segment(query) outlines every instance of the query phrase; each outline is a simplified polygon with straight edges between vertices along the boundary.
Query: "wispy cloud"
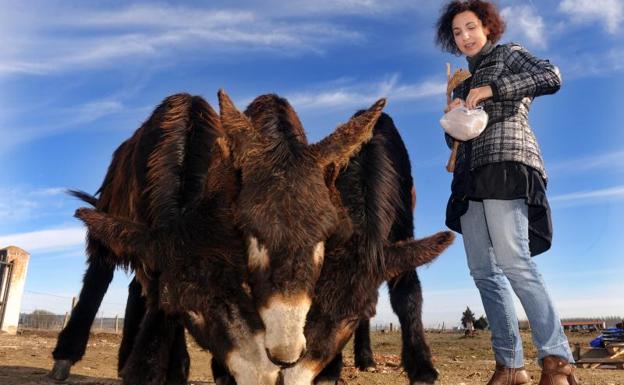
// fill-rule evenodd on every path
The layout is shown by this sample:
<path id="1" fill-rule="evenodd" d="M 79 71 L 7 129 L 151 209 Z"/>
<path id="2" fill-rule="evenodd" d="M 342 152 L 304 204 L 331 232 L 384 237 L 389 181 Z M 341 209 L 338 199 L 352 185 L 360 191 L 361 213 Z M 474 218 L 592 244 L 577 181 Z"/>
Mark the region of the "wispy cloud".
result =
<path id="1" fill-rule="evenodd" d="M 70 227 L 66 228 L 51 229 L 29 232 L 12 234 L 0 236 L 0 244 L 3 247 L 11 245 L 17 246 L 31 253 L 36 252 L 43 252 L 68 249 L 80 245 L 84 245 L 86 233 L 84 227 Z"/>
<path id="2" fill-rule="evenodd" d="M 10 223 L 14 224 L 21 223 L 45 216 L 52 212 L 57 212 L 63 209 L 65 188 L 52 187 L 40 189 L 28 190 L 21 188 L 0 188 L 0 222 L 5 224 Z M 0 225 L 0 230 L 4 227 Z"/>
<path id="3" fill-rule="evenodd" d="M 6 150 L 19 144 L 46 137 L 60 133 L 81 128 L 88 123 L 94 122 L 102 118 L 115 116 L 125 113 L 131 114 L 137 109 L 127 109 L 120 100 L 105 99 L 90 101 L 83 104 L 65 108 L 51 109 L 46 112 L 40 112 L 41 123 L 37 125 L 24 125 L 22 122 L 19 129 L 11 126 L 6 123 L 0 127 L 0 134 L 2 138 L 0 142 L 0 150 Z M 143 107 L 139 111 L 144 114 Z"/>
<path id="4" fill-rule="evenodd" d="M 557 195 L 549 198 L 549 201 L 554 204 L 563 204 L 567 206 L 572 205 L 590 204 L 603 203 L 604 201 L 619 200 L 624 199 L 624 186 L 617 186 L 608 188 L 595 190 L 589 190 Z"/>
<path id="5" fill-rule="evenodd" d="M 577 54 L 574 58 L 569 58 L 560 65 L 565 68 L 565 73 L 567 78 L 580 78 L 592 76 L 611 75 L 615 73 L 624 71 L 624 48 L 614 47 L 602 52 L 597 52 Z"/>
<path id="6" fill-rule="evenodd" d="M 586 24 L 597 22 L 602 23 L 606 31 L 612 34 L 619 32 L 620 26 L 624 20 L 624 3 L 620 0 L 563 0 L 559 6 L 559 10 L 568 16 L 573 23 Z"/>
<path id="7" fill-rule="evenodd" d="M 549 166 L 548 168 L 551 173 L 555 171 L 558 173 L 563 172 L 571 172 L 578 173 L 596 170 L 599 169 L 614 169 L 624 171 L 624 151 L 609 152 L 611 153 L 586 156 L 574 159 L 558 161 Z"/>
<path id="8" fill-rule="evenodd" d="M 301 15 L 329 15 L 333 16 L 356 15 L 368 16 L 392 15 L 400 12 L 411 11 L 416 12 L 426 10 L 436 9 L 440 6 L 434 2 L 416 2 L 401 0 L 319 0 L 315 1 L 301 0 L 294 0 L 286 2 L 279 0 L 270 1 L 272 11 L 278 14 Z"/>
<path id="9" fill-rule="evenodd" d="M 526 5 L 512 6 L 506 7 L 501 10 L 501 14 L 507 23 L 507 30 L 506 34 L 507 38 L 516 41 L 528 41 L 529 45 L 544 50 L 547 46 L 547 42 L 545 30 L 545 24 L 543 18 L 536 12 L 534 8 Z"/>
<path id="10" fill-rule="evenodd" d="M 287 94 L 289 101 L 297 110 L 329 108 L 338 109 L 349 109 L 365 107 L 381 97 L 387 97 L 393 102 L 415 100 L 430 97 L 443 95 L 446 89 L 446 83 L 441 80 L 426 80 L 420 83 L 406 84 L 399 84 L 399 75 L 395 74 L 387 77 L 387 79 L 374 82 L 358 82 L 354 79 L 348 84 L 344 84 L 334 87 L 315 89 Z"/>
<path id="11" fill-rule="evenodd" d="M 118 59 L 165 58 L 173 60 L 182 52 L 189 53 L 196 49 L 214 52 L 245 52 L 266 50 L 279 55 L 295 55 L 303 52 L 322 53 L 333 44 L 362 41 L 363 37 L 360 33 L 339 25 L 315 20 L 274 20 L 267 16 L 262 16 L 253 12 L 223 9 L 219 10 L 161 5 L 137 5 L 115 10 L 79 9 L 53 18 L 41 11 L 31 16 L 37 28 L 14 31 L 4 31 L 10 35 L 2 38 L 7 43 L 12 37 L 17 39 L 19 48 L 5 53 L 0 68 L 0 74 L 40 74 L 71 69 L 95 67 L 116 64 Z M 72 39 L 61 38 L 66 33 L 71 33 Z"/>

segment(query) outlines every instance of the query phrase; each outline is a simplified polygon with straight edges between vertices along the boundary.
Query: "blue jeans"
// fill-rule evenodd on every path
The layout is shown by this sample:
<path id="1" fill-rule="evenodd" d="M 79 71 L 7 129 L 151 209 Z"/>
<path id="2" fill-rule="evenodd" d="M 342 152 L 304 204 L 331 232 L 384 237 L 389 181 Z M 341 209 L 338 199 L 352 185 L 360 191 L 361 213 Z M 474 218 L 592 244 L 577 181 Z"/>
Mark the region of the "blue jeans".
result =
<path id="1" fill-rule="evenodd" d="M 506 282 L 507 278 L 524 309 L 530 323 L 534 345 L 538 348 L 539 362 L 546 356 L 551 355 L 562 357 L 570 362 L 574 362 L 568 342 L 561 325 L 560 319 L 547 292 L 544 282 L 530 255 L 528 233 L 528 207 L 523 199 L 516 200 L 496 200 L 470 201 L 468 210 L 460 220 L 469 269 L 479 291 L 492 334 L 492 344 L 495 355 L 496 362 L 510 368 L 518 368 L 523 366 L 523 353 L 517 318 L 510 290 Z"/>

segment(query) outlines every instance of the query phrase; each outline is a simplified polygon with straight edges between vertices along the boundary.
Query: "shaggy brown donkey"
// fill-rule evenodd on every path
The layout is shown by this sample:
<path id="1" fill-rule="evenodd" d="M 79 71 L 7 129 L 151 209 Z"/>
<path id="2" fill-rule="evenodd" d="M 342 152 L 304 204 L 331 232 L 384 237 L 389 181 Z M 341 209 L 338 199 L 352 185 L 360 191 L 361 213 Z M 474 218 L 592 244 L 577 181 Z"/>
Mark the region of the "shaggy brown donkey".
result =
<path id="1" fill-rule="evenodd" d="M 389 248 L 389 244 L 410 238 L 413 234 L 412 200 L 411 193 L 412 181 L 408 155 L 400 136 L 389 116 L 382 114 L 375 127 L 373 139 L 363 146 L 362 150 L 350 160 L 348 167 L 339 174 L 336 182 L 343 205 L 347 207 L 353 231 L 347 242 L 337 239 L 330 240 L 327 245 L 326 259 L 306 328 L 306 335 L 309 341 L 318 341 L 312 335 L 323 336 L 322 343 L 308 346 L 308 353 L 297 370 L 293 368 L 284 370 L 285 383 L 297 384 L 307 382 L 305 378 L 317 373 L 342 347 L 352 332 L 357 318 L 367 320 L 374 315 L 378 287 L 384 276 L 388 280 L 393 308 L 399 316 L 402 325 L 403 343 L 403 364 L 411 383 L 433 382 L 437 376 L 432 364 L 429 349 L 424 340 L 421 317 L 421 293 L 416 273 L 413 268 L 400 275 L 392 273 L 392 264 L 401 259 L 401 253 Z M 317 383 L 333 383 L 339 378 L 341 357 L 336 357 L 316 379 Z M 426 252 L 437 255 L 450 244 L 453 238 L 451 233 L 446 232 L 427 239 L 431 242 Z M 362 353 L 356 341 L 356 358 Z M 310 366 L 316 366 L 316 370 L 310 372 Z"/>
<path id="2" fill-rule="evenodd" d="M 116 150 L 96 199 L 85 194 L 77 193 L 82 198 L 96 206 L 98 210 L 145 223 L 149 225 L 172 222 L 186 206 L 194 204 L 202 195 L 213 146 L 223 134 L 218 116 L 203 99 L 184 94 L 167 97 L 155 110 L 149 119 L 127 140 Z M 91 326 L 96 313 L 111 280 L 116 266 L 131 267 L 144 284 L 150 281 L 144 266 L 129 254 L 114 252 L 91 237 L 87 238 L 88 265 L 78 303 L 72 312 L 69 322 L 60 334 L 53 354 L 55 365 L 49 376 L 59 381 L 68 377 L 71 366 L 84 355 Z M 132 347 L 136 322 L 142 320 L 145 303 L 140 297 L 141 287 L 134 280 L 130 287 L 129 302 L 137 306 L 128 307 L 125 319 L 125 337 L 120 348 L 119 365 L 120 371 Z M 170 366 L 172 383 L 184 381 L 188 373 L 188 362 L 182 329 L 178 326 L 171 348 L 178 352 Z"/>
<path id="3" fill-rule="evenodd" d="M 265 341 L 269 358 L 282 366 L 295 363 L 305 350 L 304 324 L 312 299 L 315 284 L 322 266 L 326 239 L 340 228 L 345 215 L 332 199 L 335 195 L 332 182 L 325 177 L 338 167 L 344 167 L 352 155 L 358 151 L 363 143 L 371 138 L 373 128 L 386 101 L 382 99 L 361 115 L 340 126 L 330 135 L 316 144 L 308 145 L 303 128 L 295 112 L 286 100 L 275 95 L 266 95 L 256 98 L 243 114 L 237 111 L 229 99 L 220 95 L 221 119 L 232 149 L 234 165 L 240 172 L 240 188 L 235 207 L 236 222 L 248 246 L 249 282 L 257 308 L 266 328 Z"/>
<path id="4" fill-rule="evenodd" d="M 342 233 L 334 235 L 326 245 L 326 261 L 316 289 L 316 296 L 306 324 L 306 337 L 308 341 L 308 352 L 302 362 L 308 362 L 308 368 L 299 364 L 294 368 L 284 370 L 285 380 L 295 384 L 309 382 L 316 375 L 315 383 L 334 383 L 339 377 L 341 366 L 340 355 L 331 360 L 341 349 L 344 337 L 351 335 L 352 325 L 365 322 L 373 315 L 377 297 L 378 280 L 395 260 L 397 253 L 387 252 L 388 244 L 410 238 L 413 234 L 412 200 L 411 193 L 412 181 L 408 155 L 400 136 L 389 116 L 382 114 L 376 124 L 372 140 L 363 146 L 360 152 L 351 158 L 346 169 L 340 172 L 336 182 L 340 195 L 334 202 L 346 208 L 350 225 Z M 432 364 L 429 349 L 425 342 L 421 318 L 422 297 L 416 272 L 411 268 L 401 275 L 388 277 L 392 304 L 401 321 L 403 338 L 403 364 L 411 382 L 433 382 L 438 376 Z M 369 345 L 361 345 L 362 334 L 355 344 L 356 365 L 371 365 L 361 358 L 368 349 L 369 362 L 373 363 Z M 213 374 L 219 383 L 228 383 L 226 370 L 213 361 Z M 438 239 L 440 250 L 446 246 L 448 233 L 442 233 Z M 346 319 L 350 324 L 340 329 Z M 323 371 L 319 375 L 319 368 L 324 367 Z M 364 337 L 369 338 L 367 329 Z"/>
<path id="5" fill-rule="evenodd" d="M 347 169 L 341 173 L 337 181 L 345 205 L 351 207 L 350 213 L 361 213 L 353 216 L 365 238 L 360 237 L 360 250 L 364 250 L 364 254 L 373 252 L 375 248 L 370 246 L 378 245 L 386 238 L 391 242 L 407 239 L 414 236 L 413 210 L 415 206 L 415 198 L 409 156 L 402 139 L 391 118 L 383 113 L 376 124 L 373 137 L 351 161 Z M 420 283 L 416 271 L 412 270 L 389 281 L 388 286 L 392 308 L 400 320 L 402 335 L 402 364 L 411 382 L 422 382 L 433 383 L 437 377 L 437 372 L 433 366 L 429 348 L 426 343 L 422 321 L 422 296 Z M 356 330 L 354 340 L 355 365 L 362 370 L 375 365 L 370 345 L 370 324 L 368 319 L 362 319 Z M 380 227 L 377 212 L 386 212 L 385 223 Z M 356 210 L 357 207 L 366 207 L 366 212 Z M 388 221 L 392 222 L 388 228 Z"/>

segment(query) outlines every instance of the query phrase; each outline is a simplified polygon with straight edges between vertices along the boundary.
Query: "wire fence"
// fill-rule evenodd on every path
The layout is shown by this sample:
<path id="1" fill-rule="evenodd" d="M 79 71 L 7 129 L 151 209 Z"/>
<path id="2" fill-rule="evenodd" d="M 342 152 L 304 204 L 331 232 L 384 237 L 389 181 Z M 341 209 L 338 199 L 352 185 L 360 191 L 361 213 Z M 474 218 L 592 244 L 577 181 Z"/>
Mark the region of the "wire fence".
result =
<path id="1" fill-rule="evenodd" d="M 77 302 L 76 297 L 27 290 L 24 294 L 19 321 L 19 328 L 24 329 L 32 329 L 56 331 L 62 330 L 69 320 L 70 313 Z M 121 303 L 103 301 L 91 327 L 91 332 L 104 332 L 121 333 L 123 328 L 125 304 Z"/>

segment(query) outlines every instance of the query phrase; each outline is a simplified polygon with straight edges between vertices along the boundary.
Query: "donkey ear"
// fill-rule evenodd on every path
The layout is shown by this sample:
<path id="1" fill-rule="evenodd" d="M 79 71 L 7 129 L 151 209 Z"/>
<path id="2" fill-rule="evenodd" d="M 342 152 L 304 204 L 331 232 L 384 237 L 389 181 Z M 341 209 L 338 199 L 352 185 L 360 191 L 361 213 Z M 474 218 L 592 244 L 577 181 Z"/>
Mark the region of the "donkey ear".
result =
<path id="1" fill-rule="evenodd" d="M 250 121 L 245 115 L 238 110 L 228 95 L 221 88 L 218 93 L 221 123 L 230 144 L 235 167 L 239 168 L 248 151 L 253 147 L 249 144 L 260 144 L 260 137 Z"/>
<path id="2" fill-rule="evenodd" d="M 143 259 L 150 255 L 149 251 L 151 242 L 149 229 L 144 225 L 123 219 L 116 218 L 108 214 L 94 209 L 84 208 L 78 208 L 74 216 L 84 222 L 87 227 L 89 236 L 102 243 L 113 251 L 117 255 L 122 256 L 129 255 Z"/>
<path id="3" fill-rule="evenodd" d="M 418 240 L 401 241 L 389 246 L 384 247 L 384 251 L 386 272 L 385 281 L 397 276 L 404 272 L 412 270 L 419 266 L 432 261 L 446 249 L 453 241 L 455 236 L 452 232 L 448 231 L 439 232 L 431 236 Z"/>
<path id="4" fill-rule="evenodd" d="M 367 111 L 356 117 L 351 118 L 347 123 L 341 125 L 331 134 L 319 142 L 311 146 L 313 151 L 316 155 L 318 164 L 323 167 L 333 163 L 340 168 L 346 166 L 349 160 L 361 147 L 366 142 L 372 138 L 373 129 L 386 103 L 386 99 L 382 98 L 373 104 Z"/>

